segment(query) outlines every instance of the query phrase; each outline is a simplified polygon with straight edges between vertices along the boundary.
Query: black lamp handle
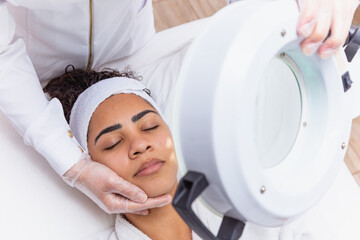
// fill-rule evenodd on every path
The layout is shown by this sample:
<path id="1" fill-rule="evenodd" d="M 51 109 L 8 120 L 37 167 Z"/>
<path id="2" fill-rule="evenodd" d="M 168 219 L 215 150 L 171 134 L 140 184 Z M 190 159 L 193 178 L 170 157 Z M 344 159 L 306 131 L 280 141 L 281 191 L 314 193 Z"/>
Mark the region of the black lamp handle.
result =
<path id="1" fill-rule="evenodd" d="M 345 51 L 345 52 L 348 62 L 351 62 L 358 50 L 360 45 L 360 31 L 358 31 L 359 28 L 355 26 L 352 25 L 350 29 L 349 34 L 345 42 L 344 46 L 346 46 Z"/>
<path id="2" fill-rule="evenodd" d="M 191 208 L 193 202 L 209 185 L 207 180 L 204 174 L 198 172 L 192 171 L 188 171 L 186 175 L 182 178 L 179 184 L 173 201 L 173 205 L 176 210 L 179 214 L 189 226 L 192 229 L 203 239 L 210 240 L 238 240 L 241 236 L 245 225 L 242 221 L 226 216 L 224 216 L 217 236 L 214 236 L 208 229 L 200 220 L 196 215 Z"/>

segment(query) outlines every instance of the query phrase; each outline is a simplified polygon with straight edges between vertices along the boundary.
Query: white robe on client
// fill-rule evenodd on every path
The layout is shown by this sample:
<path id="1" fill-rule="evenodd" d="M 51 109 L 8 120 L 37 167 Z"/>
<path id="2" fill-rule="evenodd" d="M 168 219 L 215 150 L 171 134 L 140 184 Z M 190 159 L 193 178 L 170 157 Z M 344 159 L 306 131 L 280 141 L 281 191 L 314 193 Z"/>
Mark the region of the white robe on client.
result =
<path id="1" fill-rule="evenodd" d="M 308 212 L 308 213 L 291 223 L 282 227 L 274 228 L 267 228 L 258 226 L 247 222 L 240 240 L 325 240 L 335 240 L 334 234 L 332 234 L 330 226 L 327 223 L 326 219 L 322 218 L 321 214 L 315 207 Z M 86 239 L 88 240 L 152 240 L 147 235 L 133 225 L 123 217 L 117 214 L 114 227 L 106 230 Z M 215 236 L 221 224 L 221 218 L 205 207 L 200 201 L 194 203 L 193 209 L 196 214 Z M 192 240 L 201 240 L 201 238 L 194 232 L 192 232 Z"/>
<path id="2" fill-rule="evenodd" d="M 86 240 L 130 240 L 128 239 L 135 240 L 152 240 L 147 235 L 133 225 L 121 215 L 117 215 L 115 221 L 115 226 L 91 237 Z M 197 215 L 203 222 L 207 226 L 212 230 L 215 229 L 216 232 L 216 227 L 220 226 L 221 221 L 220 217 L 218 217 L 213 214 L 208 210 L 200 203 L 194 202 L 193 209 Z M 192 235 L 192 240 L 202 240 L 193 230 Z"/>

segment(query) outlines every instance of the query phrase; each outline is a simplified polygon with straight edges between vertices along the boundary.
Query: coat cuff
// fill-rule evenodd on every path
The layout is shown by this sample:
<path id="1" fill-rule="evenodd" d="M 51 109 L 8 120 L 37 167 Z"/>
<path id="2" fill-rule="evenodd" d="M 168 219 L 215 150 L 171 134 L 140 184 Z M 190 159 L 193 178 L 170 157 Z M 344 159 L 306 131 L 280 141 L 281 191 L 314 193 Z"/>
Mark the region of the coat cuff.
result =
<path id="1" fill-rule="evenodd" d="M 62 176 L 75 164 L 79 161 L 84 150 L 82 149 L 73 135 L 64 116 L 62 106 L 57 98 L 52 99 L 44 110 L 28 128 L 24 135 L 24 143 L 33 147 L 43 156 L 44 156 L 55 171 L 61 176 Z"/>

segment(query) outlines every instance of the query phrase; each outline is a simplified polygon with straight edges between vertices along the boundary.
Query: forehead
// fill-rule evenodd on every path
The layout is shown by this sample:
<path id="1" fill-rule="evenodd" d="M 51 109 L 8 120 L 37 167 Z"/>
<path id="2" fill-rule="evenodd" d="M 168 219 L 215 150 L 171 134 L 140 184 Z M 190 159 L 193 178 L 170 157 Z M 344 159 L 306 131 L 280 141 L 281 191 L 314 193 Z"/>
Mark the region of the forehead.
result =
<path id="1" fill-rule="evenodd" d="M 154 109 L 146 100 L 139 96 L 135 94 L 121 93 L 123 94 L 119 94 L 111 96 L 102 102 L 95 111 L 93 115 L 97 112 L 99 111 L 104 112 L 110 112 L 114 111 L 114 110 L 123 112 L 124 114 L 127 113 L 135 112 L 139 109 L 147 108 L 150 109 Z"/>
<path id="2" fill-rule="evenodd" d="M 113 119 L 119 120 L 123 119 L 125 120 L 141 111 L 146 109 L 155 110 L 148 102 L 141 97 L 134 94 L 129 94 L 123 93 L 121 94 L 113 95 L 102 102 L 97 108 L 94 112 L 90 120 L 90 124 L 96 122 L 96 124 L 105 123 L 111 123 Z"/>

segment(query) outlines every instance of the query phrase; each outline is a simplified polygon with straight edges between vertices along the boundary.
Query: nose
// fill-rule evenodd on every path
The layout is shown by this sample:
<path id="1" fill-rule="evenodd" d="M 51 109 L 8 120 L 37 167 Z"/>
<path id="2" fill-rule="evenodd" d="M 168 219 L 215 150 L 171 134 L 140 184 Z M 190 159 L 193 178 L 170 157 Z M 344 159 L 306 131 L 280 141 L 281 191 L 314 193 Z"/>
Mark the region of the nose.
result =
<path id="1" fill-rule="evenodd" d="M 140 155 L 146 153 L 144 152 L 150 151 L 154 148 L 153 147 L 147 139 L 141 136 L 134 136 L 131 140 L 129 148 L 129 156 L 132 160 L 133 159 Z"/>

